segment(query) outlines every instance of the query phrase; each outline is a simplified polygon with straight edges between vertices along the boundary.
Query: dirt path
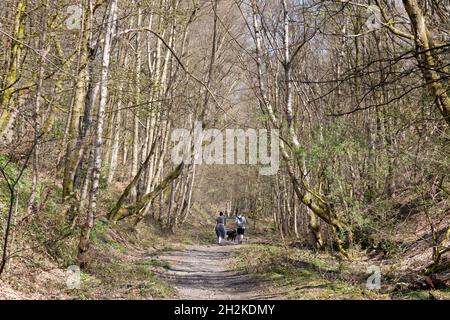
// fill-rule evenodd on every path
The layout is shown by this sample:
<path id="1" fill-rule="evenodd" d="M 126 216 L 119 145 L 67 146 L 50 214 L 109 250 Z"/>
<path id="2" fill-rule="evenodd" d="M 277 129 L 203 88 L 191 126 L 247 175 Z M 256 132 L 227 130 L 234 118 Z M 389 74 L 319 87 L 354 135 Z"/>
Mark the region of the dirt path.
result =
<path id="1" fill-rule="evenodd" d="M 169 252 L 159 255 L 158 259 L 169 264 L 168 270 L 161 274 L 161 278 L 167 281 L 176 287 L 179 299 L 241 299 L 245 300 L 256 299 L 270 299 L 279 298 L 278 295 L 269 288 L 269 283 L 256 279 L 252 276 L 231 270 L 229 266 L 231 251 L 239 249 L 238 245 L 227 244 L 222 246 L 214 245 L 192 245 L 186 246 L 186 251 L 179 251 Z"/>

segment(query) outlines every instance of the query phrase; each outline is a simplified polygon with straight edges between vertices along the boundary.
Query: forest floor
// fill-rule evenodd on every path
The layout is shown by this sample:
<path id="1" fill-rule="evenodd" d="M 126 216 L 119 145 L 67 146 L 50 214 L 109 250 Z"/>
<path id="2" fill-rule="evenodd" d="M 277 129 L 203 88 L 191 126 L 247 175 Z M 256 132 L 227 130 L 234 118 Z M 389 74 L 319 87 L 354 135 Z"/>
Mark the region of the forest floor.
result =
<path id="1" fill-rule="evenodd" d="M 60 241 L 50 242 L 45 240 L 59 237 L 54 230 L 62 229 L 57 226 L 49 225 L 50 217 L 63 216 L 63 210 L 56 210 L 37 216 L 33 223 L 32 233 L 17 238 L 15 251 L 24 253 L 16 257 L 0 281 L 0 299 L 244 299 L 450 299 L 450 289 L 419 289 L 424 280 L 417 276 L 419 269 L 429 261 L 429 246 L 426 240 L 411 239 L 412 247 L 408 247 L 407 254 L 400 252 L 391 256 L 369 256 L 366 251 L 356 248 L 351 251 L 352 261 L 344 260 L 331 251 L 318 252 L 296 244 L 298 240 L 281 241 L 267 222 L 254 220 L 242 245 L 229 242 L 221 246 L 217 245 L 212 231 L 214 218 L 209 214 L 215 210 L 196 209 L 194 213 L 197 219 L 184 225 L 183 230 L 173 233 L 160 227 L 156 220 L 148 219 L 135 228 L 126 222 L 112 226 L 103 218 L 97 219 L 92 236 L 91 261 L 87 269 L 81 271 L 81 286 L 77 289 L 67 288 L 67 268 L 75 263 L 73 259 L 78 237 L 76 232 Z M 381 289 L 367 289 L 368 266 L 379 266 L 381 273 Z M 440 276 L 450 279 L 449 269 Z M 34 249 L 25 251 L 20 247 L 29 248 L 32 244 Z"/>
<path id="2" fill-rule="evenodd" d="M 220 246 L 214 243 L 214 238 L 210 233 L 191 230 L 186 230 L 183 236 L 158 233 L 156 228 L 141 228 L 131 236 L 125 230 L 107 229 L 100 223 L 96 225 L 94 256 L 96 257 L 88 269 L 82 271 L 80 289 L 67 289 L 66 284 L 67 275 L 64 268 L 48 259 L 41 260 L 41 266 L 32 267 L 17 260 L 7 274 L 4 280 L 0 280 L 0 299 L 241 299 L 245 300 L 258 299 L 450 299 L 450 290 L 413 290 L 395 287 L 407 281 L 397 271 L 394 265 L 368 258 L 364 255 L 354 253 L 352 261 L 344 260 L 328 252 L 315 252 L 306 248 L 300 248 L 276 242 L 270 239 L 261 242 L 257 236 L 252 236 L 249 241 L 241 245 L 230 243 Z M 379 290 L 367 288 L 367 267 L 374 264 L 381 266 L 381 286 Z"/>
<path id="3" fill-rule="evenodd" d="M 315 252 L 305 248 L 298 248 L 276 244 L 269 240 L 262 241 L 254 237 L 240 246 L 230 241 L 220 246 L 216 244 L 191 244 L 152 254 L 153 266 L 159 266 L 159 269 L 152 269 L 156 277 L 173 288 L 173 295 L 165 298 L 187 300 L 206 299 L 240 299 L 245 300 L 262 299 L 380 299 L 385 300 L 396 299 L 450 299 L 450 289 L 440 289 L 417 290 L 402 286 L 405 277 L 404 273 L 399 274 L 392 265 L 385 265 L 364 255 L 354 253 L 352 262 L 326 252 Z M 381 288 L 367 288 L 367 281 L 370 275 L 367 267 L 380 265 L 381 275 Z"/>

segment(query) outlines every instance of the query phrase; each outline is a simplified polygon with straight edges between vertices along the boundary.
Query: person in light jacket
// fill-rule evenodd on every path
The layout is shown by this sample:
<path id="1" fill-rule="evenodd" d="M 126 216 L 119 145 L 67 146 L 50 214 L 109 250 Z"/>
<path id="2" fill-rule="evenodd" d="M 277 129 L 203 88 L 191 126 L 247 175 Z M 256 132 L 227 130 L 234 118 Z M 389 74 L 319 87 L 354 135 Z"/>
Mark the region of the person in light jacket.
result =
<path id="1" fill-rule="evenodd" d="M 235 221 L 237 228 L 238 243 L 241 244 L 243 240 L 247 222 L 245 217 L 244 217 L 241 213 L 237 215 Z"/>

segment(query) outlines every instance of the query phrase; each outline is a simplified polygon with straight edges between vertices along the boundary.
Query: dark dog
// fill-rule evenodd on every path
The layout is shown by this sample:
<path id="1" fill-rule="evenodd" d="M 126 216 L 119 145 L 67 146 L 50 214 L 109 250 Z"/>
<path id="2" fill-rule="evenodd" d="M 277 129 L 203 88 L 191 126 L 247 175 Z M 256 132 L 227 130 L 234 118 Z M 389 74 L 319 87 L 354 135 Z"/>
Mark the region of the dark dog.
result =
<path id="1" fill-rule="evenodd" d="M 233 241 L 235 241 L 237 235 L 237 231 L 233 229 L 232 230 L 228 230 L 227 233 L 227 239 Z"/>

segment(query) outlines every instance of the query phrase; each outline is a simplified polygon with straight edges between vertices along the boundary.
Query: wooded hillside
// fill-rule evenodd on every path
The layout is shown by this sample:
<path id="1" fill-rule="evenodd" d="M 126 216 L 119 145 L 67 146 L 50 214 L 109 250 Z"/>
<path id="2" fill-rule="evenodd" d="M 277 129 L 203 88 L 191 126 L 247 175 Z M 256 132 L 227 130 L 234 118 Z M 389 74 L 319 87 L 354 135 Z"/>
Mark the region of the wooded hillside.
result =
<path id="1" fill-rule="evenodd" d="M 235 263 L 246 272 L 273 270 L 276 265 L 287 270 L 303 269 L 291 260 L 300 259 L 297 252 L 309 252 L 362 269 L 360 261 L 381 267 L 392 290 L 440 289 L 448 293 L 450 262 L 450 4 L 448 0 L 357 0 L 154 0 L 2 0 L 0 7 L 0 241 L 0 286 L 20 291 L 13 283 L 23 275 L 49 268 L 63 270 L 74 264 L 87 274 L 101 273 L 100 262 L 133 260 L 125 252 L 143 252 L 163 243 L 214 243 L 213 221 L 220 210 L 229 218 L 240 212 L 248 218 L 249 241 L 264 241 L 251 250 L 262 261 L 254 262 L 249 255 Z M 218 136 L 225 137 L 228 128 L 248 135 L 218 146 L 213 141 Z M 188 135 L 183 161 L 173 161 L 177 143 Z M 150 296 L 171 295 L 164 281 L 157 277 L 162 289 Z M 258 133 L 259 149 L 252 149 L 250 129 Z M 204 131 L 203 142 L 195 140 L 197 130 Z M 260 170 L 270 164 L 275 172 Z M 146 274 L 139 268 L 132 273 Z M 185 132 L 177 138 L 174 132 Z M 112 249 L 118 243 L 122 249 Z"/>

